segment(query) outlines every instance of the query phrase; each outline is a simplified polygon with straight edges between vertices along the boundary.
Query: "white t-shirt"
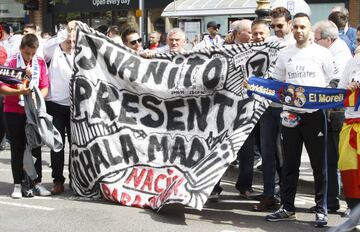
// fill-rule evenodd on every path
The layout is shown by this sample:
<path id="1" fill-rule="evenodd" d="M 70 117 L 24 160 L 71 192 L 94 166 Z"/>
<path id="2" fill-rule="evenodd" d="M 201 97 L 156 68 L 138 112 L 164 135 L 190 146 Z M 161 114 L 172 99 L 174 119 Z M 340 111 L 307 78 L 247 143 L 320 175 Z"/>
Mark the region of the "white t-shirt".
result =
<path id="1" fill-rule="evenodd" d="M 197 50 L 205 48 L 213 47 L 218 46 L 222 46 L 224 44 L 224 40 L 222 39 L 220 35 L 216 35 L 214 39 L 208 35 L 205 35 L 202 41 L 196 45 L 196 46 L 192 49 Z"/>
<path id="2" fill-rule="evenodd" d="M 338 38 L 333 42 L 329 48 L 330 51 L 334 58 L 335 64 L 339 74 L 338 76 L 341 77 L 347 63 L 352 57 L 351 51 L 347 45 L 342 39 Z"/>
<path id="3" fill-rule="evenodd" d="M 278 37 L 275 35 L 270 36 L 265 39 L 265 42 L 282 42 L 287 47 L 291 45 L 294 45 L 296 42 L 292 33 L 289 33 L 282 38 L 282 37 Z M 283 106 L 284 105 L 274 102 L 273 102 L 269 105 L 272 107 L 282 108 Z"/>
<path id="4" fill-rule="evenodd" d="M 69 85 L 73 71 L 72 69 L 74 57 L 74 53 L 67 54 L 61 50 L 60 44 L 68 38 L 68 34 L 67 30 L 60 30 L 57 35 L 57 37 L 52 38 L 46 41 L 44 45 L 44 51 L 45 61 L 50 63 L 48 70 L 48 74 L 50 83 L 48 95 L 46 97 L 46 101 L 50 101 L 61 105 L 68 106 L 70 105 L 70 94 Z"/>
<path id="5" fill-rule="evenodd" d="M 281 37 L 277 37 L 276 35 L 273 35 L 265 39 L 265 42 L 274 42 L 276 41 L 283 42 L 288 45 L 286 46 L 293 45 L 297 42 L 296 41 L 292 33 L 290 33 L 286 35 L 282 38 Z"/>
<path id="6" fill-rule="evenodd" d="M 348 61 L 347 65 L 346 65 L 342 76 L 338 85 L 338 88 L 342 88 L 344 89 L 352 82 L 360 82 L 360 55 L 355 55 L 355 57 Z M 346 119 L 355 118 L 360 118 L 360 110 L 356 111 L 355 112 L 354 107 L 346 107 L 345 112 L 345 117 Z"/>
<path id="7" fill-rule="evenodd" d="M 291 45 L 280 53 L 273 74 L 273 78 L 284 82 L 303 86 L 326 87 L 330 81 L 336 77 L 336 70 L 332 55 L 329 50 L 314 43 L 304 48 L 299 48 L 295 45 Z M 310 113 L 316 111 L 316 109 L 306 109 L 293 107 L 284 105 L 284 109 L 291 110 L 302 113 Z"/>

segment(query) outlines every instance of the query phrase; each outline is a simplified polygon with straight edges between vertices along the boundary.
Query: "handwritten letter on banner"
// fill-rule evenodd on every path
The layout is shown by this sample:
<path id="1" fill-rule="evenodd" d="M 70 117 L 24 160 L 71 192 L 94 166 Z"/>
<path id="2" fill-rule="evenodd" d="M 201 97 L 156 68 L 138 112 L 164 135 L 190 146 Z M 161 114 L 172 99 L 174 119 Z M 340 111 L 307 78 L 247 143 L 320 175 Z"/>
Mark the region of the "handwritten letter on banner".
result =
<path id="1" fill-rule="evenodd" d="M 79 24 L 76 46 L 75 71 L 71 84 L 72 114 L 71 178 L 74 191 L 82 196 L 95 197 L 102 196 L 107 199 L 128 206 L 159 208 L 168 203 L 179 203 L 199 209 L 203 207 L 214 186 L 222 176 L 267 106 L 269 102 L 256 95 L 249 98 L 242 87 L 243 79 L 250 75 L 263 75 L 272 64 L 281 48 L 280 44 L 258 44 L 220 48 L 182 54 L 162 54 L 153 59 L 144 59 L 126 49 L 115 44 L 84 24 Z"/>

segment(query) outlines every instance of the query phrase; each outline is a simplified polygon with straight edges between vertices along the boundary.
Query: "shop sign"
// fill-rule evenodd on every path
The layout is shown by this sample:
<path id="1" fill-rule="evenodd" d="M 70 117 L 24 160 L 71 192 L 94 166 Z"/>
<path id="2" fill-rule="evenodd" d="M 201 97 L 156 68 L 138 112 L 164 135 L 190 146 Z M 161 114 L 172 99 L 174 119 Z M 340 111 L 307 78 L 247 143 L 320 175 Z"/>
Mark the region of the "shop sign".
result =
<path id="1" fill-rule="evenodd" d="M 92 0 L 92 4 L 97 7 L 101 6 L 110 5 L 114 6 L 125 5 L 130 5 L 130 0 Z"/>
<path id="2" fill-rule="evenodd" d="M 0 19 L 3 18 L 23 18 L 25 14 L 25 12 L 23 9 L 23 4 L 17 3 L 12 0 L 1 0 L 0 3 Z"/>

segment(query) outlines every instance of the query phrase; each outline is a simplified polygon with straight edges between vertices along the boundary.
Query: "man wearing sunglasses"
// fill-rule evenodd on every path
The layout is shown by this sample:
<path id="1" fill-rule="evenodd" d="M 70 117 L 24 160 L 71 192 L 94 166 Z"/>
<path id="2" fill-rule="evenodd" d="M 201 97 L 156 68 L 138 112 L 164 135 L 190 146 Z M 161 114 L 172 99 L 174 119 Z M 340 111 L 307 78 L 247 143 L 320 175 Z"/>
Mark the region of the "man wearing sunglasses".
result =
<path id="1" fill-rule="evenodd" d="M 280 139 L 280 114 L 282 110 L 282 105 L 274 102 L 267 108 L 260 120 L 260 140 L 262 155 L 263 185 L 263 197 L 259 203 L 253 206 L 253 210 L 258 211 L 266 211 L 276 206 L 278 199 L 279 191 L 275 191 L 280 185 L 280 177 L 277 184 L 275 180 L 276 173 L 281 177 L 282 155 L 282 149 Z M 288 45 L 297 43 L 296 42 L 291 31 L 291 14 L 285 7 L 277 7 L 270 12 L 271 20 L 271 24 L 270 26 L 274 31 L 275 36 L 271 36 L 266 39 L 267 42 L 280 41 Z M 258 36 L 253 34 L 253 41 L 262 42 L 254 38 Z"/>
<path id="2" fill-rule="evenodd" d="M 142 39 L 138 33 L 135 29 L 127 28 L 122 34 L 122 40 L 124 44 L 124 45 L 128 47 L 136 52 L 139 52 L 143 50 L 142 43 Z"/>
<path id="3" fill-rule="evenodd" d="M 274 32 L 275 36 L 271 36 L 267 41 L 283 41 L 289 45 L 291 44 L 295 44 L 295 40 L 291 31 L 291 15 L 289 11 L 286 8 L 282 7 L 277 7 L 270 12 L 271 20 L 270 28 L 274 30 Z"/>
<path id="4" fill-rule="evenodd" d="M 224 42 L 224 41 L 219 34 L 220 24 L 218 24 L 214 21 L 211 21 L 207 23 L 207 29 L 209 34 L 204 36 L 203 40 L 198 44 L 196 46 L 194 49 L 197 50 L 199 49 L 213 47 L 218 46 L 222 46 Z"/>

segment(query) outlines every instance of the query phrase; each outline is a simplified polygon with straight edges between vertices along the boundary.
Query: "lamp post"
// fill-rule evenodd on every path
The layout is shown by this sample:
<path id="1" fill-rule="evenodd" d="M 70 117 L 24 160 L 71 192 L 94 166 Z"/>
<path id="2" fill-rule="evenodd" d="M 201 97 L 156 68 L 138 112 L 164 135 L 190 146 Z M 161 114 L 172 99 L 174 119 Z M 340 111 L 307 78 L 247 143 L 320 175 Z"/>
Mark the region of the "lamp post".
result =
<path id="1" fill-rule="evenodd" d="M 258 19 L 269 20 L 269 15 L 271 10 L 270 7 L 270 0 L 258 0 L 257 3 L 257 7 L 255 11 L 255 13 L 258 17 Z"/>
<path id="2" fill-rule="evenodd" d="M 144 39 L 144 26 L 143 28 L 144 22 L 144 14 L 143 16 L 144 8 L 144 2 L 143 0 L 139 0 L 139 8 L 137 12 L 137 15 L 135 16 L 139 17 L 139 33 L 140 37 Z"/>

